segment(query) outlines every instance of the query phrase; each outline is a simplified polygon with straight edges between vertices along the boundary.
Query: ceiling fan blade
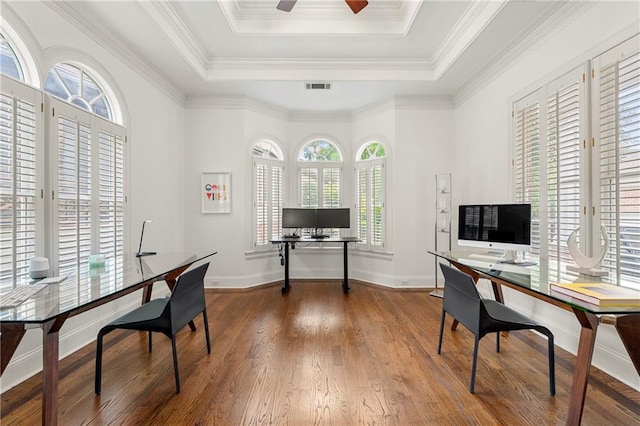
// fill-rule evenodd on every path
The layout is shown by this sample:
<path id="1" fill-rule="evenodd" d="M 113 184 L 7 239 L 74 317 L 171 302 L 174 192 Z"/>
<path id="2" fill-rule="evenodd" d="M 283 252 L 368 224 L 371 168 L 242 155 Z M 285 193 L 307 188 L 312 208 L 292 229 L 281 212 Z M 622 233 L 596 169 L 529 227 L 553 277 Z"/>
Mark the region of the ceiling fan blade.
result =
<path id="1" fill-rule="evenodd" d="M 355 15 L 358 13 L 368 5 L 368 1 L 366 0 L 345 0 L 345 1 L 351 9 Z"/>
<path id="2" fill-rule="evenodd" d="M 277 6 L 277 9 L 282 11 L 289 12 L 291 11 L 295 4 L 296 4 L 297 0 L 280 0 Z"/>

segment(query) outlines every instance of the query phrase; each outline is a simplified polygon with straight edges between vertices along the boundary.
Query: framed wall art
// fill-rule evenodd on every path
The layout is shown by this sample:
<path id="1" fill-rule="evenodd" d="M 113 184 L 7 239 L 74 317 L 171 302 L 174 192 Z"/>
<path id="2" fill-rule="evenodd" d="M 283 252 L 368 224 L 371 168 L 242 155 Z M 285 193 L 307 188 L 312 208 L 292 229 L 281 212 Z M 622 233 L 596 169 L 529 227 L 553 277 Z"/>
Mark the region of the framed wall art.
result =
<path id="1" fill-rule="evenodd" d="M 200 197 L 201 199 L 202 213 L 231 213 L 231 172 L 203 172 L 201 178 Z"/>

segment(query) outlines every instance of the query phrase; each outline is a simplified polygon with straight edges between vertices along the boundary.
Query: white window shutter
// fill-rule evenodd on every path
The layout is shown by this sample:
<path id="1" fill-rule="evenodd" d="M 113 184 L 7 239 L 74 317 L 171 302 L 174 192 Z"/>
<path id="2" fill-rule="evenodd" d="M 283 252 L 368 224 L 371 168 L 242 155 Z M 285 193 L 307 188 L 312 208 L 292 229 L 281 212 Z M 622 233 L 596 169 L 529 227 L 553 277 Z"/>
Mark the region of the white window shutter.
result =
<path id="1" fill-rule="evenodd" d="M 640 283 L 640 54 L 638 47 L 640 36 L 636 36 L 597 58 L 593 62 L 597 90 L 593 90 L 594 110 L 599 127 L 597 134 L 599 152 L 595 154 L 599 165 L 598 193 L 600 222 L 606 229 L 610 244 L 602 266 L 625 281 Z"/>
<path id="2" fill-rule="evenodd" d="M 370 241 L 372 246 L 382 247 L 384 243 L 384 171 L 383 164 L 375 164 L 370 168 L 371 178 L 371 208 L 371 236 Z"/>
<path id="3" fill-rule="evenodd" d="M 360 165 L 356 169 L 356 201 L 355 205 L 356 215 L 356 235 L 361 241 L 361 246 L 366 246 L 368 243 L 367 227 L 368 221 L 368 210 L 367 206 L 368 198 L 368 169 Z"/>
<path id="4" fill-rule="evenodd" d="M 547 132 L 546 175 L 541 181 L 546 184 L 547 222 L 547 256 L 558 265 L 562 262 L 569 263 L 573 262 L 568 250 L 566 242 L 571 232 L 580 227 L 580 223 L 584 202 L 581 202 L 581 156 L 582 146 L 581 129 L 582 123 L 580 107 L 582 67 L 573 72 L 569 73 L 547 87 L 547 101 L 546 124 Z"/>
<path id="5" fill-rule="evenodd" d="M 540 137 L 540 109 L 536 93 L 514 104 L 514 120 L 515 154 L 514 158 L 516 199 L 517 203 L 530 203 L 532 207 L 531 240 L 531 250 L 533 254 L 539 255 L 541 247 L 540 230 Z"/>
<path id="6" fill-rule="evenodd" d="M 2 225 L 0 229 L 0 293 L 13 288 L 15 284 L 28 280 L 29 260 L 36 255 L 37 231 L 42 225 L 35 205 L 40 195 L 37 187 L 38 165 L 40 150 L 37 146 L 38 123 L 41 98 L 35 90 L 3 77 L 0 96 L 0 220 Z"/>
<path id="7" fill-rule="evenodd" d="M 255 185 L 255 198 L 254 202 L 255 206 L 256 228 L 256 237 L 255 246 L 261 246 L 267 244 L 268 240 L 268 181 L 268 166 L 262 162 L 254 161 Z"/>
<path id="8" fill-rule="evenodd" d="M 270 215 L 271 223 L 271 238 L 276 238 L 282 235 L 282 208 L 284 205 L 284 196 L 283 192 L 284 182 L 283 183 L 284 175 L 284 171 L 281 164 L 274 164 L 271 168 L 271 180 L 270 184 L 271 198 L 271 217 Z"/>

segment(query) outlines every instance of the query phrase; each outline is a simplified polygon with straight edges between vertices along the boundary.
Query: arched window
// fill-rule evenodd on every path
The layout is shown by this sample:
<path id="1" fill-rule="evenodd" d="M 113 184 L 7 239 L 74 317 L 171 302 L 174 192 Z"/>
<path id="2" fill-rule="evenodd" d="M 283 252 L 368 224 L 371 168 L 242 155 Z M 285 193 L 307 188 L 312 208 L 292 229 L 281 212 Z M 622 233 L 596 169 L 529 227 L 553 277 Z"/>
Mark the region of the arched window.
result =
<path id="1" fill-rule="evenodd" d="M 120 116 L 119 111 L 113 111 L 111 105 L 118 103 L 109 101 L 104 87 L 100 87 L 97 81 L 103 81 L 82 65 L 62 62 L 53 66 L 46 75 L 44 89 L 50 95 L 48 104 L 51 108 L 49 125 L 53 127 L 56 140 L 48 141 L 51 148 L 50 166 L 54 172 L 51 184 L 56 196 L 52 204 L 54 222 L 52 239 L 55 252 L 50 254 L 61 275 L 78 273 L 83 268 L 88 266 L 89 255 L 99 253 L 104 255 L 107 261 L 115 262 L 114 267 L 118 267 L 124 253 L 125 197 L 125 145 L 126 129 L 113 122 L 114 115 Z"/>
<path id="2" fill-rule="evenodd" d="M 103 91 L 96 82 L 86 71 L 75 65 L 67 63 L 58 63 L 47 73 L 44 86 L 45 91 L 71 104 L 111 121 L 113 116 L 109 103 Z"/>
<path id="3" fill-rule="evenodd" d="M 1 32 L 0 34 L 0 74 L 8 76 L 20 81 L 24 81 L 24 74 L 21 65 L 15 52 L 9 42 Z"/>
<path id="4" fill-rule="evenodd" d="M 309 142 L 303 146 L 298 155 L 299 187 L 299 206 L 305 208 L 332 208 L 341 206 L 341 189 L 342 155 L 335 144 L 325 139 L 317 139 Z"/>
<path id="5" fill-rule="evenodd" d="M 23 59 L 32 61 L 26 49 L 19 49 L 14 42 L 19 41 L 17 35 L 4 26 L 0 30 L 0 117 L 0 200 L 0 232 L 2 236 L 2 249 L 0 253 L 0 294 L 8 291 L 17 285 L 28 283 L 30 279 L 28 273 L 30 259 L 37 255 L 42 255 L 44 248 L 44 204 L 39 196 L 43 185 L 45 173 L 42 167 L 44 157 L 42 100 L 43 96 L 41 91 L 27 84 Z"/>
<path id="6" fill-rule="evenodd" d="M 271 246 L 270 240 L 281 235 L 282 231 L 282 216 L 284 181 L 284 159 L 281 149 L 274 142 L 267 140 L 260 140 L 252 147 L 253 171 L 253 200 L 254 210 L 253 221 L 254 227 L 253 236 L 255 248 L 267 248 Z"/>
<path id="7" fill-rule="evenodd" d="M 385 175 L 386 149 L 382 143 L 375 141 L 369 141 L 362 145 L 357 154 L 355 171 L 356 227 L 357 236 L 362 240 L 360 247 L 374 250 L 383 248 L 385 243 Z"/>

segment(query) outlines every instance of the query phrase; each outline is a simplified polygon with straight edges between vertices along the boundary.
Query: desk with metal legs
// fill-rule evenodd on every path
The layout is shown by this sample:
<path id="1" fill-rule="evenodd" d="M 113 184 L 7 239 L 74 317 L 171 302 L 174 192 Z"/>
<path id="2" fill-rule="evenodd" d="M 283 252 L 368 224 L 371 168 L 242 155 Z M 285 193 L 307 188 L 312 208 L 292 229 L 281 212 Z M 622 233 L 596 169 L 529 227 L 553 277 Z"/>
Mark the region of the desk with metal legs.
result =
<path id="1" fill-rule="evenodd" d="M 289 247 L 299 243 L 342 243 L 343 247 L 343 292 L 347 295 L 349 291 L 348 272 L 348 244 L 351 242 L 360 242 L 361 240 L 356 237 L 342 237 L 318 239 L 312 238 L 291 238 L 284 237 L 276 239 L 270 241 L 274 244 L 284 244 L 284 273 L 285 277 L 284 281 L 284 285 L 281 290 L 283 294 L 287 293 L 290 289 L 289 258 Z"/>

